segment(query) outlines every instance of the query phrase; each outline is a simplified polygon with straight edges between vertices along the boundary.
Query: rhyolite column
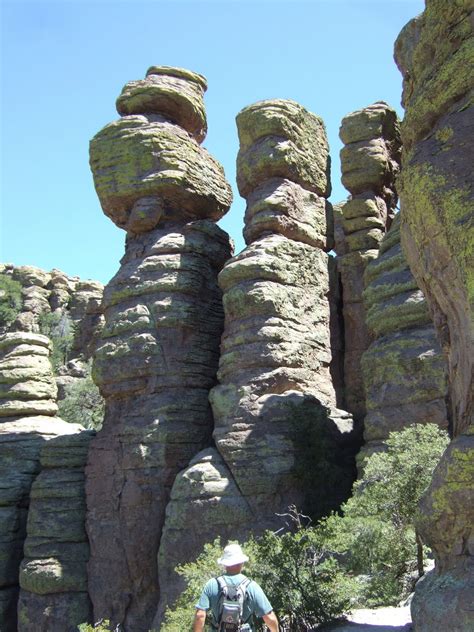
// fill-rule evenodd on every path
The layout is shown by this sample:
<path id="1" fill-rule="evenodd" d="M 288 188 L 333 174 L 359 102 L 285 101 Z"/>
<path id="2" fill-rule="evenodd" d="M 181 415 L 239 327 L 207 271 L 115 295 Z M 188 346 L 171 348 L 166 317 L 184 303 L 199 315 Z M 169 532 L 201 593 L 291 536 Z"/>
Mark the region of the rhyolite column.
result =
<path id="1" fill-rule="evenodd" d="M 369 262 L 377 257 L 379 246 L 392 218 L 396 201 L 395 178 L 398 173 L 400 147 L 399 126 L 396 112 L 385 102 L 381 101 L 349 114 L 341 121 L 340 136 L 345 145 L 341 151 L 342 182 L 351 194 L 347 202 L 342 205 L 342 227 L 344 234 L 344 253 L 338 252 L 338 266 L 341 276 L 343 305 L 345 350 L 344 361 L 345 405 L 353 413 L 360 429 L 366 411 L 364 386 L 360 362 L 362 353 L 368 348 L 371 338 L 365 323 L 365 311 L 362 295 L 364 284 L 363 278 L 365 269 Z"/>
<path id="2" fill-rule="evenodd" d="M 132 632 L 150 629 L 159 598 L 157 555 L 170 489 L 177 475 L 199 451 L 210 444 L 213 423 L 207 394 L 215 382 L 223 320 L 221 293 L 216 276 L 231 253 L 228 235 L 214 224 L 229 208 L 232 193 L 220 165 L 200 145 L 207 131 L 203 100 L 206 82 L 202 76 L 186 70 L 166 67 L 151 67 L 145 79 L 126 84 L 116 103 L 122 118 L 108 125 L 91 140 L 90 156 L 94 182 L 104 213 L 127 232 L 126 251 L 119 270 L 104 290 L 105 327 L 94 359 L 94 377 L 107 403 L 103 428 L 92 442 L 87 470 L 87 530 L 90 538 L 89 589 L 94 607 L 94 619 L 106 618 Z"/>
<path id="3" fill-rule="evenodd" d="M 219 383 L 210 393 L 215 420 L 214 438 L 216 445 L 254 516 L 254 528 L 258 530 L 278 524 L 277 512 L 284 512 L 290 503 L 302 508 L 309 505 L 308 490 L 300 474 L 306 459 L 318 468 L 309 452 L 303 455 L 302 448 L 311 450 L 313 441 L 332 441 L 326 457 L 338 462 L 347 477 L 336 489 L 328 478 L 323 482 L 313 477 L 312 511 L 317 514 L 337 505 L 350 487 L 350 475 L 341 445 L 352 431 L 352 420 L 349 414 L 336 408 L 336 395 L 331 377 L 330 284 L 331 261 L 327 252 L 332 246 L 332 210 L 327 200 L 330 191 L 328 146 L 323 121 L 292 100 L 270 100 L 256 103 L 242 110 L 237 117 L 240 146 L 237 162 L 237 180 L 240 193 L 247 201 L 244 235 L 248 247 L 227 263 L 219 276 L 219 283 L 224 293 L 225 328 L 222 340 L 218 375 Z"/>
<path id="4" fill-rule="evenodd" d="M 426 300 L 411 272 L 400 244 L 400 214 L 397 214 L 380 245 L 379 256 L 368 264 L 364 278 L 366 287 L 363 294 L 366 311 L 366 322 L 373 339 L 367 350 L 362 354 L 361 363 L 366 395 L 367 414 L 364 420 L 364 436 L 365 444 L 358 456 L 360 463 L 372 453 L 382 449 L 391 432 L 402 430 L 412 424 L 433 423 L 444 429 L 448 429 L 447 390 L 447 368 L 445 359 L 437 339 Z"/>
<path id="5" fill-rule="evenodd" d="M 70 424 L 56 417 L 56 387 L 50 363 L 51 343 L 46 336 L 25 332 L 11 332 L 0 337 L 0 568 L 0 629 L 4 632 L 17 632 L 17 605 L 19 589 L 19 572 L 25 538 L 31 487 L 40 470 L 40 450 L 44 443 L 60 435 L 79 433 L 83 428 L 76 424 Z"/>
<path id="6" fill-rule="evenodd" d="M 474 629 L 474 391 L 473 387 L 474 341 L 474 279 L 473 216 L 474 200 L 472 167 L 474 160 L 472 68 L 474 64 L 473 0 L 457 0 L 447 3 L 440 0 L 427 0 L 425 12 L 405 26 L 395 43 L 395 58 L 403 76 L 403 103 L 406 112 L 402 127 L 403 150 L 401 179 L 399 184 L 402 212 L 402 244 L 412 271 L 430 306 L 440 343 L 447 356 L 453 433 L 454 438 L 434 473 L 433 480 L 423 500 L 419 529 L 424 540 L 434 551 L 436 566 L 417 586 L 412 604 L 413 628 L 418 632 L 441 630 L 464 632 Z"/>

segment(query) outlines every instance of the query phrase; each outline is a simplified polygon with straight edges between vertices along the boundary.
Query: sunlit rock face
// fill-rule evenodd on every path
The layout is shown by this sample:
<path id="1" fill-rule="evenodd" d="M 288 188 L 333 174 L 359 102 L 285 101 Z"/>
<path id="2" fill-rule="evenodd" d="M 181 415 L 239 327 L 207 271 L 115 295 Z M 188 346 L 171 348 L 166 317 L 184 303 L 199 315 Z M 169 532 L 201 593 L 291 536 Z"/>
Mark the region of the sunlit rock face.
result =
<path id="1" fill-rule="evenodd" d="M 8 333 L 0 337 L 0 387 L 1 391 L 0 422 L 0 478 L 1 482 L 0 499 L 0 629 L 4 632 L 16 632 L 20 623 L 17 624 L 17 605 L 19 590 L 19 577 L 25 539 L 31 487 L 40 470 L 40 452 L 43 444 L 60 436 L 80 433 L 83 428 L 76 424 L 70 424 L 56 417 L 57 406 L 55 397 L 57 391 L 49 359 L 51 348 L 50 340 L 46 336 L 25 332 Z"/>
<path id="2" fill-rule="evenodd" d="M 340 130 L 340 137 L 344 144 L 341 154 L 342 182 L 351 194 L 349 199 L 340 206 L 341 217 L 339 224 L 345 237 L 336 244 L 342 288 L 345 351 L 344 358 L 345 406 L 354 415 L 360 430 L 362 420 L 366 412 L 364 383 L 361 368 L 361 356 L 370 344 L 371 337 L 365 321 L 365 311 L 362 294 L 364 289 L 364 272 L 368 264 L 377 257 L 381 241 L 392 220 L 397 199 L 395 179 L 399 171 L 400 147 L 399 124 L 395 110 L 382 101 L 349 114 L 343 119 Z"/>
<path id="3" fill-rule="evenodd" d="M 424 539 L 433 548 L 437 566 L 417 587 L 412 607 L 415 630 L 422 632 L 437 629 L 464 631 L 474 629 L 474 612 L 472 608 L 473 580 L 474 466 L 473 401 L 473 308 L 474 300 L 472 228 L 473 188 L 472 183 L 473 145 L 472 66 L 474 62 L 472 1 L 460 0 L 447 4 L 439 0 L 427 0 L 425 12 L 405 26 L 395 44 L 395 58 L 404 78 L 403 101 L 406 113 L 402 128 L 403 145 L 402 174 L 399 184 L 402 208 L 402 243 L 412 271 L 430 306 L 439 340 L 448 360 L 449 390 L 454 438 L 434 474 L 432 483 L 423 500 L 420 530 Z"/>
<path id="4" fill-rule="evenodd" d="M 94 431 L 83 431 L 75 434 L 64 435 L 51 439 L 42 446 L 40 454 L 40 471 L 31 488 L 23 561 L 20 568 L 20 590 L 18 610 L 18 632 L 75 632 L 78 625 L 91 619 L 91 605 L 87 589 L 87 562 L 89 558 L 89 547 L 85 529 L 85 504 L 84 471 L 89 444 Z"/>
<path id="5" fill-rule="evenodd" d="M 442 428 L 448 428 L 447 391 L 447 370 L 446 361 L 436 337 L 426 301 L 411 272 L 400 244 L 400 214 L 397 214 L 381 243 L 378 257 L 367 266 L 365 273 L 364 301 L 368 329 L 374 339 L 362 356 L 361 363 L 365 387 L 367 414 L 364 421 L 364 436 L 365 444 L 359 456 L 360 463 L 374 451 L 381 449 L 390 432 L 399 431 L 411 424 L 420 423 L 436 423 Z"/>
<path id="6" fill-rule="evenodd" d="M 127 84 L 117 102 L 122 119 L 105 127 L 91 142 L 90 153 L 95 186 L 105 214 L 127 231 L 126 251 L 119 270 L 104 290 L 105 326 L 94 358 L 94 377 L 107 403 L 103 429 L 91 443 L 87 473 L 87 530 L 90 538 L 89 589 L 94 608 L 94 619 L 106 618 L 132 632 L 150 629 L 159 599 L 157 554 L 171 488 L 177 475 L 200 450 L 210 445 L 213 423 L 207 394 L 215 383 L 223 321 L 222 296 L 216 277 L 231 253 L 230 237 L 213 223 L 228 210 L 232 193 L 219 164 L 200 145 L 207 130 L 202 97 L 207 83 L 202 76 L 180 69 L 152 67 L 145 80 Z"/>
<path id="7" fill-rule="evenodd" d="M 259 102 L 244 109 L 236 118 L 241 146 L 237 161 L 239 190 L 247 199 L 245 235 L 248 244 L 244 251 L 227 263 L 219 276 L 219 284 L 224 293 L 225 324 L 218 375 L 219 383 L 210 393 L 215 420 L 214 439 L 241 492 L 255 516 L 256 524 L 261 528 L 275 523 L 275 512 L 285 510 L 290 502 L 304 502 L 304 491 L 295 474 L 296 468 L 298 436 L 321 415 L 321 433 L 328 432 L 336 442 L 351 433 L 351 416 L 336 409 L 336 396 L 330 375 L 331 353 L 330 309 L 329 296 L 334 270 L 326 250 L 332 247 L 332 210 L 325 199 L 330 190 L 327 140 L 322 120 L 293 101 L 276 100 Z M 336 490 L 327 489 L 327 498 L 337 496 Z"/>

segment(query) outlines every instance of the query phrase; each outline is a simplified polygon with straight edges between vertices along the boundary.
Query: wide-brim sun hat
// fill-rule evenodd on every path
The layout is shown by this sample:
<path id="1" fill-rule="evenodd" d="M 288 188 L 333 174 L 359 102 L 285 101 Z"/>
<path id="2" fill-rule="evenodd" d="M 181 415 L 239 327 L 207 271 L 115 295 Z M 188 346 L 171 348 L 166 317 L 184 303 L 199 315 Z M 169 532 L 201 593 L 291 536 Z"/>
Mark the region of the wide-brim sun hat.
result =
<path id="1" fill-rule="evenodd" d="M 230 544 L 225 547 L 222 556 L 217 560 L 217 564 L 228 567 L 245 563 L 250 559 L 243 552 L 239 544 Z"/>

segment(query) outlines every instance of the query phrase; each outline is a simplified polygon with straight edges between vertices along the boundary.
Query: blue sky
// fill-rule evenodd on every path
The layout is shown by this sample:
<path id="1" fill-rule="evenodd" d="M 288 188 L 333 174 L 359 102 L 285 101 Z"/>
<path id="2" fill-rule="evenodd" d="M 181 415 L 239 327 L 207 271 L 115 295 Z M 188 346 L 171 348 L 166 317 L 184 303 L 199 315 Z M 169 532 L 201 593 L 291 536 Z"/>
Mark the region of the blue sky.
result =
<path id="1" fill-rule="evenodd" d="M 49 1 L 1 0 L 1 212 L 0 261 L 60 269 L 69 274 L 107 282 L 117 270 L 124 250 L 125 234 L 103 215 L 95 193 L 88 164 L 88 141 L 107 123 L 117 118 L 114 102 L 125 82 L 143 77 L 150 65 L 175 65 L 205 74 L 209 83 L 206 99 L 209 132 L 204 145 L 221 163 L 234 190 L 234 204 L 220 225 L 235 239 L 237 252 L 243 248 L 241 233 L 245 205 L 235 187 L 235 162 L 238 149 L 235 116 L 245 106 L 265 98 L 292 98 L 322 117 L 326 123 L 332 156 L 333 203 L 347 197 L 340 180 L 338 128 L 343 115 L 383 98 L 396 108 L 400 114 L 401 77 L 393 61 L 393 42 L 405 23 L 424 9 L 423 0 L 258 0 L 170 1 L 63 0 Z"/>

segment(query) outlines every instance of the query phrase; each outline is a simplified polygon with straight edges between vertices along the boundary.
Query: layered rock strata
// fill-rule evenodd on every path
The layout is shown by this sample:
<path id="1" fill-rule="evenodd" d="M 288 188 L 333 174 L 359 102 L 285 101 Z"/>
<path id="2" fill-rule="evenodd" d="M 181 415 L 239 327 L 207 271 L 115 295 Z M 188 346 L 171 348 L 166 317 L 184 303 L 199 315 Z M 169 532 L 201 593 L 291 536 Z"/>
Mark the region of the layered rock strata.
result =
<path id="1" fill-rule="evenodd" d="M 331 358 L 330 303 L 328 298 L 331 283 L 329 258 L 325 251 L 332 247 L 332 210 L 326 200 L 330 190 L 328 148 L 323 121 L 292 100 L 261 101 L 246 108 L 237 117 L 240 145 L 237 179 L 240 192 L 247 200 L 245 236 L 248 245 L 242 253 L 228 262 L 218 277 L 224 295 L 225 327 L 218 372 L 219 384 L 210 392 L 215 421 L 214 438 L 218 449 L 254 515 L 254 529 L 276 524 L 275 512 L 285 511 L 289 503 L 304 504 L 304 486 L 297 478 L 299 441 L 306 432 L 309 444 L 313 425 L 320 419 L 321 434 L 330 433 L 336 443 L 353 428 L 350 415 L 336 409 L 336 396 L 330 373 Z M 335 489 L 327 489 L 327 496 L 333 500 L 339 495 Z"/>
<path id="2" fill-rule="evenodd" d="M 343 119 L 340 130 L 340 137 L 345 145 L 341 152 L 342 182 L 352 195 L 342 207 L 342 227 L 344 234 L 344 253 L 338 252 L 338 266 L 342 281 L 345 350 L 344 363 L 345 403 L 358 422 L 362 421 L 365 413 L 365 394 L 360 363 L 362 354 L 370 345 L 370 336 L 365 323 L 365 311 L 362 297 L 364 272 L 369 262 L 377 256 L 380 243 L 391 222 L 396 202 L 395 179 L 399 169 L 400 137 L 396 112 L 384 102 L 377 102 L 372 105 L 349 114 Z"/>
<path id="3" fill-rule="evenodd" d="M 410 270 L 400 243 L 400 214 L 396 214 L 390 229 L 381 242 L 379 256 L 368 265 L 365 272 L 364 302 L 366 310 L 368 328 L 373 340 L 361 360 L 366 396 L 367 414 L 364 421 L 364 447 L 359 455 L 360 460 L 381 448 L 391 431 L 399 431 L 413 423 L 436 423 L 442 428 L 448 428 L 446 361 L 436 337 L 427 303 Z"/>
<path id="4" fill-rule="evenodd" d="M 350 460 L 344 440 L 351 435 L 352 421 L 348 414 L 335 408 L 336 394 L 331 381 L 331 349 L 330 262 L 325 250 L 332 248 L 332 209 L 326 200 L 329 190 L 328 146 L 322 120 L 291 100 L 263 101 L 243 110 L 237 118 L 241 147 L 237 161 L 239 190 L 247 199 L 244 234 L 248 247 L 225 265 L 218 279 L 224 294 L 225 328 L 222 340 L 218 374 L 220 383 L 209 394 L 215 419 L 214 439 L 217 445 L 198 455 L 176 480 L 172 490 L 159 553 L 160 582 L 164 587 L 154 625 L 160 627 L 166 607 L 172 604 L 182 588 L 182 581 L 174 567 L 198 556 L 204 544 L 219 536 L 224 541 L 244 537 L 282 522 L 274 513 L 285 512 L 291 502 L 301 507 L 305 499 L 302 471 L 315 456 L 311 445 L 319 431 L 318 441 L 328 446 L 329 459 Z M 338 470 L 340 487 L 336 489 L 325 479 L 325 502 L 334 504 L 350 488 L 352 471 L 347 462 Z M 320 493 L 321 481 L 311 481 Z M 328 509 L 320 504 L 315 511 Z"/>
<path id="5" fill-rule="evenodd" d="M 404 78 L 403 101 L 406 113 L 402 128 L 404 146 L 400 190 L 403 215 L 402 228 L 402 244 L 412 271 L 430 306 L 440 342 L 447 356 L 454 439 L 439 464 L 423 502 L 420 530 L 424 539 L 434 550 L 436 567 L 417 587 L 411 609 L 415 628 L 419 632 L 442 629 L 465 632 L 474 628 L 474 611 L 472 607 L 474 555 L 474 423 L 473 414 L 474 266 L 472 241 L 473 227 L 473 107 L 472 103 L 473 85 L 471 69 L 474 63 L 473 0 L 459 0 L 448 5 L 440 0 L 427 0 L 425 12 L 405 26 L 395 44 L 395 58 Z"/>
<path id="6" fill-rule="evenodd" d="M 90 439 L 95 434 L 89 430 L 76 434 L 59 436 L 50 440 L 41 448 L 40 459 L 41 470 L 31 487 L 27 526 L 27 535 L 24 545 L 24 555 L 20 570 L 20 591 L 18 611 L 19 632 L 76 632 L 78 625 L 91 620 L 91 605 L 87 590 L 87 563 L 89 556 L 89 547 L 85 529 L 85 504 L 84 471 Z"/>
<path id="7" fill-rule="evenodd" d="M 104 212 L 119 226 L 127 230 L 126 252 L 119 270 L 104 291 L 105 326 L 94 360 L 94 376 L 106 401 L 105 425 L 91 444 L 87 474 L 87 528 L 90 539 L 89 587 L 96 619 L 106 618 L 132 632 L 150 628 L 159 598 L 157 553 L 171 487 L 179 471 L 211 440 L 212 418 L 207 392 L 215 383 L 223 321 L 222 298 L 216 276 L 231 253 L 228 235 L 213 223 L 225 213 L 231 203 L 231 191 L 220 165 L 199 144 L 206 130 L 203 95 L 206 85 L 204 78 L 189 71 L 165 67 L 152 67 L 143 81 L 127 83 L 117 103 L 122 119 L 108 125 L 91 140 L 90 153 L 95 185 Z"/>
<path id="8" fill-rule="evenodd" d="M 19 588 L 19 568 L 22 559 L 31 486 L 40 469 L 40 451 L 45 442 L 61 435 L 78 433 L 83 427 L 67 423 L 53 416 L 57 410 L 55 399 L 56 388 L 49 360 L 50 342 L 46 336 L 23 332 L 5 334 L 0 339 L 0 385 L 1 389 L 0 408 L 0 628 L 3 632 L 17 632 L 17 603 Z"/>

